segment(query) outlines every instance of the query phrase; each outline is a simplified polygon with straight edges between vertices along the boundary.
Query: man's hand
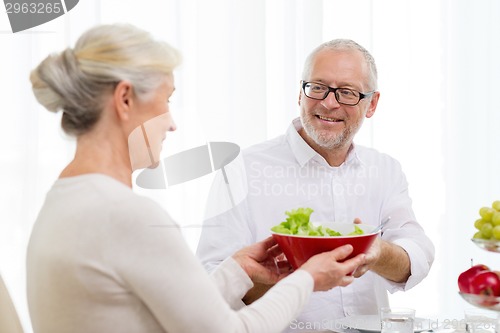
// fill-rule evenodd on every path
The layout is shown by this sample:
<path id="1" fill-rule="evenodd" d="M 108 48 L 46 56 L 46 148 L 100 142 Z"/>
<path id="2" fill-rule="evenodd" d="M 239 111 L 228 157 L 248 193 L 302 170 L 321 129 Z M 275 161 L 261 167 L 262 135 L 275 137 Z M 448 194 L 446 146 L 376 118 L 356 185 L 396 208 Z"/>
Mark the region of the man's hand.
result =
<path id="1" fill-rule="evenodd" d="M 272 285 L 276 283 L 291 272 L 291 268 L 287 261 L 282 260 L 283 254 L 281 250 L 271 236 L 266 239 L 244 248 L 234 254 L 233 259 L 237 261 L 254 283 L 269 285 Z"/>
<path id="2" fill-rule="evenodd" d="M 400 283 L 406 282 L 411 274 L 411 264 L 407 253 L 402 247 L 385 241 L 378 236 L 366 254 L 366 263 L 363 265 L 358 267 L 353 274 L 354 277 L 358 278 L 365 274 L 369 270 L 370 270 L 389 280 Z M 357 224 L 362 223 L 360 219 L 356 218 L 353 223 Z"/>
<path id="3" fill-rule="evenodd" d="M 365 255 L 365 264 L 362 265 L 357 268 L 353 274 L 354 278 L 358 278 L 365 274 L 368 270 L 372 269 L 379 259 L 381 255 L 381 244 L 382 240 L 378 237 L 377 237 Z"/>

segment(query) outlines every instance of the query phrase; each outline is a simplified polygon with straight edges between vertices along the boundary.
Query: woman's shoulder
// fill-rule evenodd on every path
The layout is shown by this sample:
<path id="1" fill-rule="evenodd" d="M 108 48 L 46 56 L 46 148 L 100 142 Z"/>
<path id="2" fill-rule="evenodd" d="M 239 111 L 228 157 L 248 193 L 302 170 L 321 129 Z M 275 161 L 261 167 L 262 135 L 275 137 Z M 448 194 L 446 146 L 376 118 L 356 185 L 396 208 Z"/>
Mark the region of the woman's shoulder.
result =
<path id="1" fill-rule="evenodd" d="M 120 200 L 116 200 L 110 208 L 112 216 L 117 220 L 121 221 L 122 224 L 128 221 L 136 225 L 160 226 L 167 225 L 175 226 L 176 224 L 165 209 L 159 203 L 148 197 L 141 195 L 132 192 L 130 195 L 123 196 Z"/>
<path id="2" fill-rule="evenodd" d="M 123 225 L 128 221 L 136 224 L 149 223 L 145 221 L 151 221 L 151 223 L 164 223 L 175 224 L 170 217 L 164 208 L 155 201 L 145 196 L 137 194 L 128 186 L 111 177 L 100 174 L 89 174 L 83 176 L 60 179 L 55 185 L 55 187 L 66 188 L 67 193 L 71 193 L 76 196 L 80 197 L 84 206 L 89 210 L 91 214 L 103 214 L 102 218 L 109 221 L 107 222 L 118 221 Z"/>

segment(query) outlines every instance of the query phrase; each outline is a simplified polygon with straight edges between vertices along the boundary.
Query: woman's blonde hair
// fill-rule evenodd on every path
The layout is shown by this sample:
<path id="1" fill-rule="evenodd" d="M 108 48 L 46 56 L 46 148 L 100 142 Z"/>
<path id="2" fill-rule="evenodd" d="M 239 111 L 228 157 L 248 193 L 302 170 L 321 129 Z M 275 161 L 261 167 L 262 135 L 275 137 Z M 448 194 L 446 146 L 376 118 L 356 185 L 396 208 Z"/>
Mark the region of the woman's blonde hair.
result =
<path id="1" fill-rule="evenodd" d="M 103 106 L 104 97 L 108 93 L 112 92 L 117 83 L 124 80 L 131 82 L 135 94 L 140 98 L 146 99 L 148 94 L 158 87 L 165 75 L 169 75 L 180 62 L 180 53 L 165 42 L 155 40 L 148 32 L 128 24 L 115 24 L 113 25 L 100 25 L 89 30 L 80 37 L 73 49 L 69 48 L 60 53 L 50 55 L 41 62 L 31 73 L 30 78 L 35 96 L 44 107 L 53 112 L 63 111 L 62 122 L 61 126 L 66 133 L 78 136 L 90 130 L 99 119 Z"/>

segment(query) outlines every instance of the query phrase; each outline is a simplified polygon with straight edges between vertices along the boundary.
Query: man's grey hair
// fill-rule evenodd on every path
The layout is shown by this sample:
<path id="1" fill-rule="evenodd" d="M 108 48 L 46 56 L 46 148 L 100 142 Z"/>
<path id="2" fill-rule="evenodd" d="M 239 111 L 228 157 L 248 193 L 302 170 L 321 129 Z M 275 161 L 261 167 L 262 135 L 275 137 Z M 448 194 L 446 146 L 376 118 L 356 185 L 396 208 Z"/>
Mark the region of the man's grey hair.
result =
<path id="1" fill-rule="evenodd" d="M 371 90 L 376 90 L 378 86 L 377 82 L 378 78 L 377 70 L 374 58 L 369 51 L 359 44 L 352 40 L 348 39 L 333 39 L 335 40 L 328 41 L 320 45 L 313 50 L 306 59 L 302 75 L 302 80 L 309 80 L 311 72 L 313 62 L 315 58 L 318 53 L 324 50 L 329 50 L 333 51 L 342 50 L 357 50 L 361 52 L 367 64 L 370 71 L 369 85 Z"/>

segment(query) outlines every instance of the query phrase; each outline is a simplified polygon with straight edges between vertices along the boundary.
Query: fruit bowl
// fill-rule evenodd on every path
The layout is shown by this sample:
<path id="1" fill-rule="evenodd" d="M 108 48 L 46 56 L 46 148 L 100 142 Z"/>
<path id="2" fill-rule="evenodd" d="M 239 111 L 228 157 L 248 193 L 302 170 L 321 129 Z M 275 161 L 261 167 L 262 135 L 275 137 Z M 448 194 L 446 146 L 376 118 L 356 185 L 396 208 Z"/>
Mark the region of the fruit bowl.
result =
<path id="1" fill-rule="evenodd" d="M 475 306 L 487 309 L 496 311 L 500 311 L 500 297 L 481 295 L 464 293 L 460 292 L 459 293 L 465 301 Z"/>
<path id="2" fill-rule="evenodd" d="M 477 238 L 472 238 L 471 240 L 479 247 L 483 249 L 491 252 L 495 252 L 500 253 L 500 241 L 483 239 Z"/>
<path id="3" fill-rule="evenodd" d="M 326 226 L 347 236 L 308 236 L 281 234 L 271 231 L 272 235 L 284 253 L 291 266 L 296 269 L 302 265 L 311 257 L 320 253 L 329 251 L 346 244 L 351 244 L 353 247 L 353 251 L 346 259 L 351 258 L 361 253 L 366 253 L 379 233 L 379 232 L 372 233 L 371 231 L 375 229 L 375 226 L 364 224 L 355 224 L 364 231 L 364 235 L 346 235 L 354 230 L 354 224 L 350 223 L 320 223 L 321 225 Z"/>

